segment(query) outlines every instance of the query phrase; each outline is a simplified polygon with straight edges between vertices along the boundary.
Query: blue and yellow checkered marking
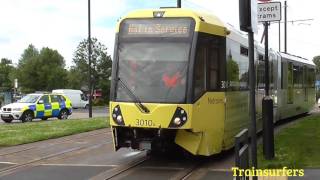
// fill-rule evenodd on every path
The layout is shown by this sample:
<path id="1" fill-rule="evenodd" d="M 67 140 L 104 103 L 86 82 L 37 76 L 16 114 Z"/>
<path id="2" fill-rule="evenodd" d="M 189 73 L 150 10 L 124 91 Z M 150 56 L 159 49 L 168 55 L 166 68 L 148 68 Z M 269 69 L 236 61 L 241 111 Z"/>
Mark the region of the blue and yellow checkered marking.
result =
<path id="1" fill-rule="evenodd" d="M 36 105 L 30 105 L 29 108 L 30 110 L 35 111 L 36 111 Z"/>
<path id="2" fill-rule="evenodd" d="M 45 104 L 45 110 L 49 110 L 52 109 L 52 105 L 50 104 Z"/>
<path id="3" fill-rule="evenodd" d="M 52 115 L 53 117 L 57 117 L 59 115 L 60 111 L 61 110 L 55 110 L 57 109 L 53 110 L 52 111 Z"/>
<path id="4" fill-rule="evenodd" d="M 44 111 L 37 111 L 36 117 L 39 118 L 44 117 Z"/>
<path id="5" fill-rule="evenodd" d="M 61 101 L 60 106 L 61 109 L 66 107 L 65 102 L 62 102 Z"/>
<path id="6" fill-rule="evenodd" d="M 27 109 L 29 109 L 33 111 L 36 118 L 49 117 L 58 117 L 60 113 L 60 110 L 66 108 L 68 109 L 71 114 L 72 110 L 72 109 L 69 102 L 67 105 L 66 102 L 62 102 L 58 103 L 56 102 L 54 103 L 45 104 L 29 105 Z"/>

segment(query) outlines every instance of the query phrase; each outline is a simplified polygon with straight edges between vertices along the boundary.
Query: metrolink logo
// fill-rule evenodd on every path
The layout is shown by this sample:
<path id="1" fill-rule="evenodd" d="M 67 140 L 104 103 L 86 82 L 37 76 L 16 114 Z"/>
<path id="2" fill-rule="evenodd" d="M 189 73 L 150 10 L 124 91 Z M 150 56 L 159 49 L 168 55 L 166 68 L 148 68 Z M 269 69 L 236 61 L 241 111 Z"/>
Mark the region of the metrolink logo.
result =
<path id="1" fill-rule="evenodd" d="M 287 176 L 285 177 L 294 176 L 304 176 L 304 170 L 302 169 L 290 169 L 286 167 L 284 167 L 281 169 L 255 169 L 254 167 L 250 169 L 241 169 L 237 167 L 232 167 L 233 175 L 234 177 L 241 176 L 248 176 L 246 177 L 255 176 L 260 176 L 258 177 L 267 176 Z"/>

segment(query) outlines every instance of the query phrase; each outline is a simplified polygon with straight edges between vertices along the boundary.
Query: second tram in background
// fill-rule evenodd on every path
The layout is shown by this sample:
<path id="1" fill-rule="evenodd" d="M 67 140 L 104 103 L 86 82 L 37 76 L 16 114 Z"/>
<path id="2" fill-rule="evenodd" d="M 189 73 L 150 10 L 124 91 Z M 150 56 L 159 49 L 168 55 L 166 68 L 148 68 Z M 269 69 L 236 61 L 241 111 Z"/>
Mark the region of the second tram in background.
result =
<path id="1" fill-rule="evenodd" d="M 118 22 L 112 73 L 110 112 L 110 122 L 113 132 L 114 145 L 116 150 L 122 147 L 130 147 L 134 149 L 162 150 L 175 143 L 192 154 L 209 156 L 231 148 L 234 144 L 234 136 L 244 128 L 249 126 L 248 47 L 246 36 L 230 27 L 224 25 L 217 17 L 189 10 L 172 8 L 174 9 L 141 10 L 130 13 Z M 299 57 L 270 50 L 270 93 L 274 100 L 274 121 L 308 112 L 315 105 L 315 65 L 311 61 Z M 256 87 L 257 129 L 261 131 L 261 101 L 264 95 L 264 54 L 263 47 L 255 43 L 255 62 L 257 82 Z"/>

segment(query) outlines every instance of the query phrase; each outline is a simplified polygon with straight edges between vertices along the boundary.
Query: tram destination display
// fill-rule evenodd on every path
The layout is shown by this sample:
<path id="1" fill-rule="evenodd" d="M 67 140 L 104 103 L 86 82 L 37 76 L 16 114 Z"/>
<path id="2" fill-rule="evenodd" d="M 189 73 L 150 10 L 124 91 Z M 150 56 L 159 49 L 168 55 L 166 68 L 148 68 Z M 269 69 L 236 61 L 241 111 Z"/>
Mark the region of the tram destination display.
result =
<path id="1" fill-rule="evenodd" d="M 192 25 L 192 21 L 189 19 L 147 19 L 139 20 L 129 19 L 124 21 L 121 25 L 121 36 L 125 38 L 128 37 L 189 37 L 192 31 L 191 29 Z"/>

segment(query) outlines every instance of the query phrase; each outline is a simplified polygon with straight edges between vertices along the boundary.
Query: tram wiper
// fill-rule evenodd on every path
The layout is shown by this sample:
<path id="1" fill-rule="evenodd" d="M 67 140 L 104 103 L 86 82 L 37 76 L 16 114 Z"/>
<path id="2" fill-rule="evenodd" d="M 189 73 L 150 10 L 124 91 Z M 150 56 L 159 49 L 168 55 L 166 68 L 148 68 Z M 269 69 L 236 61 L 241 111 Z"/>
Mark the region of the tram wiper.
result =
<path id="1" fill-rule="evenodd" d="M 132 98 L 134 100 L 135 104 L 138 108 L 141 111 L 145 113 L 149 113 L 150 111 L 147 107 L 143 105 L 138 97 L 133 93 L 131 89 L 128 88 L 126 84 L 122 81 L 120 77 L 118 77 L 117 81 L 121 83 L 123 87 L 127 90 L 127 92 L 131 99 Z"/>

